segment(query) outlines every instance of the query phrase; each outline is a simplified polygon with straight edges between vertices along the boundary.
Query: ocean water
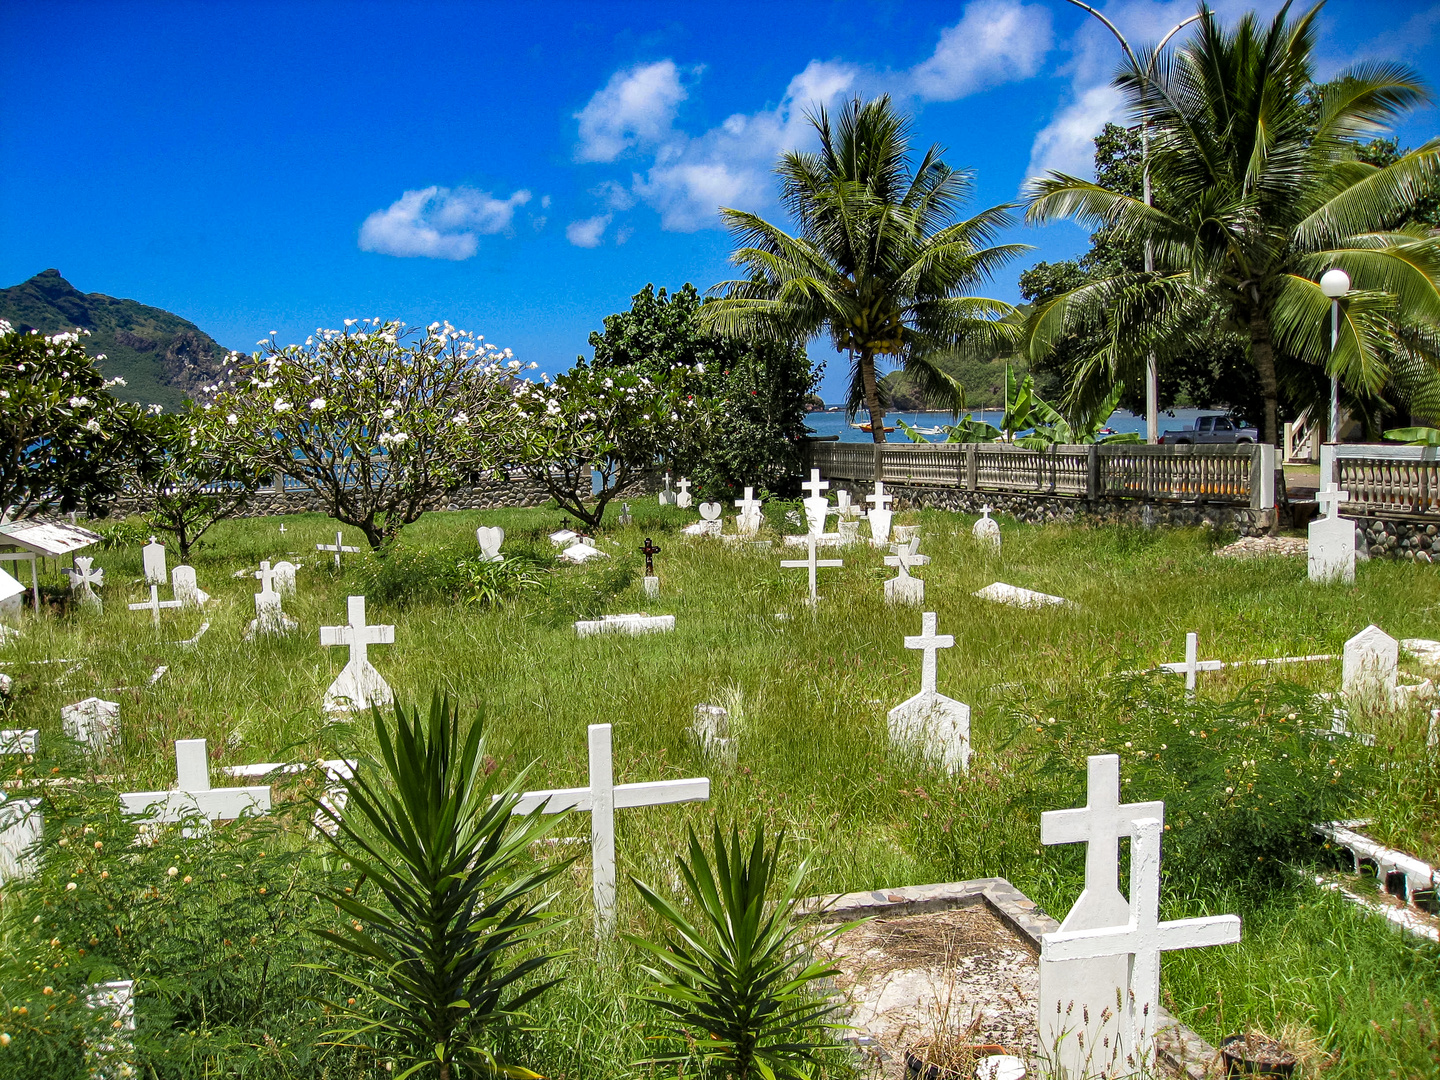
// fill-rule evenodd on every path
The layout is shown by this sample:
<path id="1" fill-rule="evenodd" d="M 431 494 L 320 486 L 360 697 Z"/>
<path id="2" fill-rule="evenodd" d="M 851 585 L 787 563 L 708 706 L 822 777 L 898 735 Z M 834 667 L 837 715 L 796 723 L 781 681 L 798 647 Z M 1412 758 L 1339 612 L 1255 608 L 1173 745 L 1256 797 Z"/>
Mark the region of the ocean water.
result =
<path id="1" fill-rule="evenodd" d="M 815 435 L 823 437 L 839 435 L 841 442 L 872 442 L 870 433 L 853 428 L 842 412 L 814 412 L 807 415 L 806 423 Z M 918 427 L 938 427 L 952 423 L 951 414 L 944 412 L 887 413 L 887 426 L 895 426 L 897 431 L 887 434 L 888 441 L 908 441 L 905 435 L 893 422 L 898 418 Z M 1189 426 L 1197 416 L 1218 411 L 1187 408 L 1178 408 L 1161 415 L 1160 431 Z M 1145 417 L 1121 410 L 1112 414 L 1107 425 L 1118 432 L 1133 432 L 1145 436 Z M 998 426 L 1003 411 L 998 409 L 971 411 L 976 418 Z M 862 410 L 855 418 L 856 423 L 864 422 L 866 415 Z M 926 436 L 931 441 L 943 441 L 943 434 Z"/>

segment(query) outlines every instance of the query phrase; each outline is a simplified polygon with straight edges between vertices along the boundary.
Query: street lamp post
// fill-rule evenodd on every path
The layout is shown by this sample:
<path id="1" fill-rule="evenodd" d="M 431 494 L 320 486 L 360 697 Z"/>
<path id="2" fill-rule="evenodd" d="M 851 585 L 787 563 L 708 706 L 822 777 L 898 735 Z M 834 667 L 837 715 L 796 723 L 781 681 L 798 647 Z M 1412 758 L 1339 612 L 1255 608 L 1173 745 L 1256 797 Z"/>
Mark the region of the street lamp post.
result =
<path id="1" fill-rule="evenodd" d="M 1337 443 L 1339 438 L 1338 372 L 1335 368 L 1335 353 L 1338 346 L 1340 300 L 1348 294 L 1351 284 L 1348 274 L 1340 268 L 1332 268 L 1322 275 L 1319 283 L 1322 291 L 1332 302 L 1331 392 L 1330 397 L 1328 442 Z"/>
<path id="2" fill-rule="evenodd" d="M 1148 444 L 1157 444 L 1159 439 L 1158 370 L 1156 357 L 1152 352 L 1147 359 L 1146 390 L 1146 427 Z M 1142 171 L 1143 201 L 1147 207 L 1153 205 L 1149 170 L 1148 147 L 1148 99 L 1142 107 Z M 1082 0 L 1067 0 L 1072 4 L 1088 12 L 1104 24 L 1116 38 L 1132 66 L 1138 69 L 1138 62 L 1128 40 L 1108 18 Z M 1143 76 L 1147 88 L 1153 74 L 1155 62 L 1170 39 L 1183 28 L 1201 18 L 1199 13 L 1177 24 L 1161 39 L 1144 71 Z M 1144 247 L 1144 268 L 1147 274 L 1154 271 L 1152 243 L 1147 237 Z"/>

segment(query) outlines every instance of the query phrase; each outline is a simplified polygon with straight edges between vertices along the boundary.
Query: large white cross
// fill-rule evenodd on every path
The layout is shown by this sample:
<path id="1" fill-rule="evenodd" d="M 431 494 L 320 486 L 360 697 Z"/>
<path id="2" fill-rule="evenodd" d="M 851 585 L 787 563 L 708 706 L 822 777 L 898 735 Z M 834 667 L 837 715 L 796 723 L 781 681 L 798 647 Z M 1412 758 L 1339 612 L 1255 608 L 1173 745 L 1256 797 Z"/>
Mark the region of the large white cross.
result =
<path id="1" fill-rule="evenodd" d="M 904 646 L 908 649 L 923 650 L 921 694 L 937 694 L 937 650 L 944 648 L 954 647 L 954 635 L 941 635 L 937 634 L 938 622 L 936 612 L 924 612 L 922 618 L 922 631 L 920 635 L 904 637 Z"/>
<path id="2" fill-rule="evenodd" d="M 368 644 L 394 644 L 396 628 L 392 625 L 367 625 L 365 619 L 365 596 L 350 596 L 347 600 L 347 614 L 348 622 L 346 626 L 320 628 L 320 643 L 325 647 L 348 646 L 350 651 L 347 667 L 354 665 L 368 665 Z"/>
<path id="3" fill-rule="evenodd" d="M 800 485 L 802 489 L 809 493 L 811 497 L 821 497 L 823 493 L 830 487 L 829 483 L 821 480 L 819 469 L 812 469 L 811 474 L 811 479 L 805 482 Z"/>
<path id="4" fill-rule="evenodd" d="M 876 480 L 874 493 L 865 497 L 865 500 L 873 505 L 874 509 L 881 510 L 888 508 L 889 503 L 893 502 L 893 496 L 885 493 L 883 481 Z"/>
<path id="5" fill-rule="evenodd" d="M 759 513 L 762 505 L 760 501 L 754 498 L 752 486 L 745 486 L 744 491 L 744 499 L 734 501 L 735 506 L 741 510 L 741 516 L 751 516 Z"/>
<path id="6" fill-rule="evenodd" d="M 268 560 L 260 562 L 260 569 L 253 573 L 254 578 L 260 581 L 262 585 L 261 593 L 268 593 L 277 592 L 274 583 L 275 574 Z"/>
<path id="7" fill-rule="evenodd" d="M 333 552 L 337 568 L 341 567 L 341 553 L 359 553 L 360 549 L 356 547 L 343 545 L 343 533 L 337 529 L 335 545 L 327 545 L 317 544 L 315 550 Z"/>
<path id="8" fill-rule="evenodd" d="M 1214 660 L 1198 661 L 1198 634 L 1191 632 L 1186 635 L 1186 660 L 1182 663 L 1168 663 L 1159 665 L 1159 670 L 1168 672 L 1185 674 L 1187 696 L 1193 697 L 1197 686 L 1197 673 L 1201 671 L 1210 671 L 1221 670 L 1225 666 L 1222 661 Z"/>
<path id="9" fill-rule="evenodd" d="M 248 813 L 268 813 L 271 806 L 271 792 L 269 786 L 211 788 L 209 776 L 209 764 L 206 739 L 176 741 L 177 783 L 174 790 L 120 794 L 122 809 L 127 814 L 144 815 L 148 821 L 157 823 L 181 821 L 186 815 L 198 812 L 209 820 L 234 820 Z"/>
<path id="10" fill-rule="evenodd" d="M 917 535 L 906 543 L 896 543 L 891 545 L 894 554 L 885 556 L 883 561 L 885 565 L 899 568 L 899 577 L 910 577 L 909 571 L 911 567 L 928 565 L 931 560 L 929 556 L 917 554 L 919 539 Z"/>
<path id="11" fill-rule="evenodd" d="M 821 560 L 817 558 L 817 538 L 815 533 L 807 532 L 808 559 L 802 560 L 782 560 L 780 564 L 781 568 L 808 568 L 808 575 L 810 602 L 812 606 L 817 602 L 817 569 L 843 566 L 843 560 Z"/>
<path id="12" fill-rule="evenodd" d="M 592 881 L 597 930 L 605 935 L 613 928 L 616 894 L 616 878 L 614 836 L 614 810 L 701 801 L 709 799 L 710 783 L 708 777 L 614 785 L 611 724 L 593 724 L 588 727 L 589 787 L 525 792 L 511 812 L 515 814 L 556 813 L 572 810 L 591 813 Z"/>
<path id="13" fill-rule="evenodd" d="M 1151 1056 L 1150 1040 L 1156 1026 L 1160 1004 L 1161 952 L 1239 942 L 1241 933 L 1240 917 L 1229 915 L 1159 922 L 1159 905 L 1162 820 L 1154 816 L 1132 820 L 1130 912 L 1127 924 L 1107 928 L 1056 932 L 1041 936 L 1041 958 L 1050 961 L 1084 960 L 1120 955 L 1129 956 L 1129 991 L 1125 1005 L 1125 1044 L 1142 1070 Z"/>
<path id="14" fill-rule="evenodd" d="M 93 557 L 75 556 L 73 568 L 65 572 L 70 579 L 72 592 L 79 592 L 86 602 L 99 600 L 93 590 L 93 586 L 104 586 L 104 568 L 93 568 Z"/>
<path id="15" fill-rule="evenodd" d="M 160 600 L 158 595 L 159 585 L 152 582 L 150 586 L 150 598 L 148 602 L 128 604 L 129 610 L 151 610 L 154 623 L 158 627 L 160 619 L 160 609 L 165 608 L 179 608 L 183 606 L 183 601 L 178 599 L 164 601 Z"/>
<path id="16" fill-rule="evenodd" d="M 1339 503 L 1350 500 L 1350 494 L 1346 491 L 1340 490 L 1335 483 L 1331 482 L 1326 485 L 1325 489 L 1316 495 L 1316 502 L 1325 509 L 1327 519 L 1334 520 L 1339 517 Z"/>

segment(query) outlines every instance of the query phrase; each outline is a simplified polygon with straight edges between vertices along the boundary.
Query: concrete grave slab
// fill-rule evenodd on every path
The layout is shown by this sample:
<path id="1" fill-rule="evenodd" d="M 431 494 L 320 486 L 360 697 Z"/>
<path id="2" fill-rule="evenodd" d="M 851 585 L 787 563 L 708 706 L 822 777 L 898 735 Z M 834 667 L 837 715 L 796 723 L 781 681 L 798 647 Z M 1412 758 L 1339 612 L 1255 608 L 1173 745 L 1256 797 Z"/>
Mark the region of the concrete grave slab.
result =
<path id="1" fill-rule="evenodd" d="M 998 603 L 1024 608 L 1039 608 L 1049 606 L 1076 606 L 1073 601 L 1000 582 L 996 582 L 973 593 L 976 597 Z"/>
<path id="2" fill-rule="evenodd" d="M 600 620 L 583 620 L 573 623 L 578 638 L 610 633 L 635 634 L 670 632 L 675 629 L 675 615 L 650 616 L 643 614 L 619 614 L 603 616 Z"/>

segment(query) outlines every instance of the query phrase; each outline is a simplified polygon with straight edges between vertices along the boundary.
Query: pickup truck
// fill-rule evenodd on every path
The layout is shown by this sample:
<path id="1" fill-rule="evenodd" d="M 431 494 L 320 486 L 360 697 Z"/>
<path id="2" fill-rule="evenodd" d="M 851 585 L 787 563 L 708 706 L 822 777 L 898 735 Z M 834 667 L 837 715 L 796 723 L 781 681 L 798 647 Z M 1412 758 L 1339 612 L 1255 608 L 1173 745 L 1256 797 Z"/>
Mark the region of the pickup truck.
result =
<path id="1" fill-rule="evenodd" d="M 1236 444 L 1255 443 L 1256 431 L 1224 415 L 1198 416 L 1190 427 L 1165 431 L 1159 436 L 1158 443 L 1168 445 L 1203 444 Z"/>

